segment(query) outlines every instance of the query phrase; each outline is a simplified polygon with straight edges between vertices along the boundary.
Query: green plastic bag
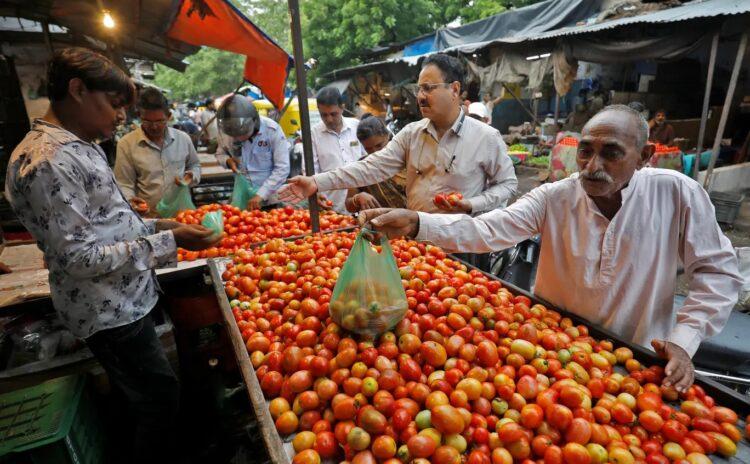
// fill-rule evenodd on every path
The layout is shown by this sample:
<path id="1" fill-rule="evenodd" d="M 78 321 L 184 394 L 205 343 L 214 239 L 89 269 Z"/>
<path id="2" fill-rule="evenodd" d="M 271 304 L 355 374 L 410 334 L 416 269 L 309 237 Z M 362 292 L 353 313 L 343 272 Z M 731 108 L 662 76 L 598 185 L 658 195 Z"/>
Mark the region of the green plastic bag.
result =
<path id="1" fill-rule="evenodd" d="M 196 207 L 192 201 L 189 185 L 183 184 L 178 186 L 171 183 L 171 187 L 167 190 L 159 203 L 157 204 L 156 209 L 157 213 L 163 218 L 170 218 L 175 216 L 179 211 L 191 209 L 195 209 Z"/>
<path id="2" fill-rule="evenodd" d="M 231 205 L 244 210 L 247 208 L 248 201 L 256 195 L 257 190 L 242 174 L 234 174 L 234 182 L 231 200 Z"/>
<path id="3" fill-rule="evenodd" d="M 213 212 L 209 212 L 205 214 L 201 223 L 201 224 L 214 232 L 214 236 L 222 234 L 224 230 L 223 211 L 215 211 Z"/>
<path id="4" fill-rule="evenodd" d="M 374 339 L 394 326 L 405 316 L 408 306 L 399 271 L 391 248 L 386 238 L 380 238 L 381 252 L 377 252 L 369 241 L 363 235 L 371 232 L 364 229 L 357 237 L 335 285 L 329 310 L 334 321 L 345 329 Z"/>

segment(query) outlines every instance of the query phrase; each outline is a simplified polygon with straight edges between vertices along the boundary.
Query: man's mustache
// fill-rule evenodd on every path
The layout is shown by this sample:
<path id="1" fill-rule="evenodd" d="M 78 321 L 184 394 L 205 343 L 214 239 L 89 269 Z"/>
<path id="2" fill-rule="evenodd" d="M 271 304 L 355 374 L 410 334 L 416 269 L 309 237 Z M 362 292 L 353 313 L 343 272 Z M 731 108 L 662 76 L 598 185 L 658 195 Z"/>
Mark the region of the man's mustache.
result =
<path id="1" fill-rule="evenodd" d="M 593 173 L 586 170 L 582 170 L 580 174 L 581 177 L 588 180 L 597 181 L 602 181 L 610 183 L 614 183 L 614 179 L 606 172 L 601 170 L 593 172 Z"/>

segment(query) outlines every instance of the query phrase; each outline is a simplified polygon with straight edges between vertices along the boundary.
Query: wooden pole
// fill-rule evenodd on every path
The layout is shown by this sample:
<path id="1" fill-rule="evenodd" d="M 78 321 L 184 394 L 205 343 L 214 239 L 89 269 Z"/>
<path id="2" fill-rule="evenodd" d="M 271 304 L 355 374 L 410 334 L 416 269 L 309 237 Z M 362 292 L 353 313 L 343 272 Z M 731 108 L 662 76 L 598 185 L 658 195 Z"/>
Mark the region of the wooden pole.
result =
<path id="1" fill-rule="evenodd" d="M 747 45 L 748 37 L 748 33 L 746 30 L 742 35 L 739 44 L 735 61 L 723 107 L 718 129 L 713 145 L 711 157 L 704 182 L 704 189 L 711 191 L 711 178 L 714 167 L 719 154 L 721 140 L 723 136 L 733 98 L 736 88 L 737 82 Z"/>
<path id="2" fill-rule="evenodd" d="M 554 123 L 557 131 L 558 125 L 559 113 L 560 97 L 559 92 L 558 94 L 556 90 L 555 95 L 555 102 L 554 119 Z"/>
<path id="3" fill-rule="evenodd" d="M 503 88 L 507 90 L 510 94 L 519 104 L 522 108 L 532 119 L 535 127 L 538 123 L 536 115 L 524 105 L 523 101 L 517 96 L 515 94 L 505 83 L 502 83 Z"/>
<path id="4" fill-rule="evenodd" d="M 52 43 L 50 31 L 49 27 L 49 23 L 46 21 L 42 21 L 42 26 L 45 43 L 51 55 L 54 54 L 54 48 Z"/>
<path id="5" fill-rule="evenodd" d="M 299 0 L 288 0 L 288 6 L 290 15 L 295 69 L 296 73 L 297 89 L 301 123 L 303 150 L 303 158 L 305 162 L 305 169 L 307 177 L 315 174 L 314 169 L 308 100 L 306 81 L 306 73 L 304 65 L 304 57 L 301 30 Z M 315 233 L 320 232 L 319 219 L 319 208 L 317 200 L 317 194 L 313 194 L 308 199 L 311 221 L 311 229 Z"/>
<path id="6" fill-rule="evenodd" d="M 710 95 L 715 67 L 719 38 L 719 30 L 714 35 L 712 41 L 707 76 L 700 126 L 696 149 L 697 150 L 693 168 L 693 178 L 697 180 L 699 175 L 699 170 L 707 122 Z"/>

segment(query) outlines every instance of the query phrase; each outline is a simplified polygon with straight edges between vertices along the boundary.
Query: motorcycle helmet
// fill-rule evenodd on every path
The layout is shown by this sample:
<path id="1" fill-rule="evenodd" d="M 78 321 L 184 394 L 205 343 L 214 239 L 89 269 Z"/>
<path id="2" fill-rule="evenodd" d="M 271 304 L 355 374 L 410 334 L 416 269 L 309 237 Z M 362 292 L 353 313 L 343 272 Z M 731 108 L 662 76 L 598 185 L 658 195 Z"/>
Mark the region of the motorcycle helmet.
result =
<path id="1" fill-rule="evenodd" d="M 260 130 L 260 118 L 257 110 L 250 100 L 245 96 L 238 94 L 233 94 L 225 99 L 217 111 L 216 115 L 219 131 L 220 143 L 227 145 L 239 142 L 243 142 L 253 137 Z"/>

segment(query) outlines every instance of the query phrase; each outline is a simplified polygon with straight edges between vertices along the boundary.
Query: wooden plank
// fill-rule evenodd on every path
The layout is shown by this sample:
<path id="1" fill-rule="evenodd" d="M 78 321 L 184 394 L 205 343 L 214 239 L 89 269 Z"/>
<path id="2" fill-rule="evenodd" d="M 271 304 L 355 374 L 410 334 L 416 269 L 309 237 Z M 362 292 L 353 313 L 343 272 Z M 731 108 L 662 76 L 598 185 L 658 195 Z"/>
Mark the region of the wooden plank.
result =
<path id="1" fill-rule="evenodd" d="M 221 277 L 226 260 L 209 259 L 208 265 L 213 285 L 217 298 L 236 357 L 238 365 L 246 384 L 248 396 L 253 406 L 258 423 L 260 432 L 264 440 L 269 455 L 273 463 L 287 464 L 291 462 L 289 457 L 284 450 L 284 444 L 275 427 L 275 423 L 268 408 L 256 374 L 227 298 Z"/>

